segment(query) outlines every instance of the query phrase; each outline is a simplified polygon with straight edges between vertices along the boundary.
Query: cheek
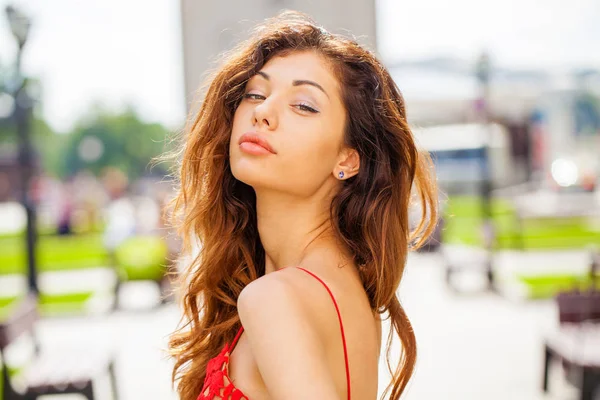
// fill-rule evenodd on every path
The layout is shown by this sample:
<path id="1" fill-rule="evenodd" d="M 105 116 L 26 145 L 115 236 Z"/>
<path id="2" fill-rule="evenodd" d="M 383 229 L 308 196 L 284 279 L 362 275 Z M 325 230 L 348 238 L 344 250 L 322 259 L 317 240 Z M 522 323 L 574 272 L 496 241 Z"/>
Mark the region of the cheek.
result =
<path id="1" fill-rule="evenodd" d="M 248 107 L 239 106 L 236 110 L 234 114 L 232 125 L 232 129 L 230 135 L 230 142 L 229 149 L 230 157 L 236 158 L 237 156 L 239 159 L 239 151 L 238 142 L 240 137 L 249 129 L 249 124 L 245 122 L 248 121 L 250 113 L 248 110 Z"/>
<path id="2" fill-rule="evenodd" d="M 305 139 L 302 147 L 306 158 L 314 160 L 316 165 L 327 165 L 327 168 L 331 168 L 337 157 L 342 137 L 341 132 L 338 132 L 338 127 L 334 124 L 328 123 L 326 121 L 315 125 L 309 130 L 305 132 Z"/>
<path id="3" fill-rule="evenodd" d="M 246 120 L 246 116 L 247 112 L 242 106 L 239 106 L 236 110 L 234 114 L 232 128 L 232 139 L 237 136 L 239 138 L 243 133 L 243 121 Z"/>
<path id="4" fill-rule="evenodd" d="M 333 134 L 330 129 L 324 126 L 315 126 L 302 131 L 298 131 L 292 136 L 298 139 L 292 141 L 291 139 L 285 161 L 288 166 L 287 170 L 289 171 L 310 186 L 314 183 L 322 182 L 331 173 L 336 161 L 339 147 L 337 135 Z"/>

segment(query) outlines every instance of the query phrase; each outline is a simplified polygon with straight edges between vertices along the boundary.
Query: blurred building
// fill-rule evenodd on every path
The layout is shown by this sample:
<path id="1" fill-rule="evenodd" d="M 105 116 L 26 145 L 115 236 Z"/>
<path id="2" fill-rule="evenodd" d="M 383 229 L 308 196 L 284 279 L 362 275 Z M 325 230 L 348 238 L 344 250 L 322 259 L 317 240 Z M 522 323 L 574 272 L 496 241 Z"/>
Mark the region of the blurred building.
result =
<path id="1" fill-rule="evenodd" d="M 186 105 L 190 106 L 207 70 L 213 67 L 218 55 L 244 39 L 253 26 L 266 18 L 274 16 L 284 9 L 291 9 L 307 13 L 328 30 L 335 33 L 351 33 L 362 44 L 373 50 L 376 48 L 375 0 L 322 0 L 318 1 L 264 0 L 259 2 L 238 0 L 222 2 L 214 1 L 181 0 L 181 12 L 184 64 Z"/>
<path id="2" fill-rule="evenodd" d="M 600 70 L 524 70 L 494 67 L 489 85 L 488 105 L 491 120 L 507 128 L 513 163 L 518 166 L 519 173 L 514 176 L 516 183 L 531 179 L 538 181 L 555 180 L 552 168 L 562 176 L 560 187 L 570 182 L 591 189 L 600 177 L 600 162 L 597 156 L 600 151 Z M 463 124 L 478 122 L 479 118 L 478 101 L 479 91 L 472 61 L 440 57 L 433 57 L 429 59 L 396 62 L 388 65 L 392 76 L 403 93 L 407 106 L 409 123 L 416 127 Z"/>
<path id="3" fill-rule="evenodd" d="M 536 163 L 535 167 L 554 181 L 558 186 L 565 187 L 575 186 L 593 190 L 600 176 L 600 115 L 600 85 L 578 82 L 570 78 L 568 82 L 547 92 L 540 100 L 535 112 L 536 142 L 534 159 Z"/>

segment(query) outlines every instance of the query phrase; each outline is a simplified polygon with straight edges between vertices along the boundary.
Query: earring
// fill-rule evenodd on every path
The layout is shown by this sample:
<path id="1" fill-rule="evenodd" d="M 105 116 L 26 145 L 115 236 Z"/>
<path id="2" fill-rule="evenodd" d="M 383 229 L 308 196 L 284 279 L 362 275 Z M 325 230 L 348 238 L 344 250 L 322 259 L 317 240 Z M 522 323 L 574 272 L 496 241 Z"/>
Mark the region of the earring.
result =
<path id="1" fill-rule="evenodd" d="M 344 173 L 345 172 L 341 171 L 338 173 L 338 177 L 341 179 L 345 178 L 344 177 Z"/>

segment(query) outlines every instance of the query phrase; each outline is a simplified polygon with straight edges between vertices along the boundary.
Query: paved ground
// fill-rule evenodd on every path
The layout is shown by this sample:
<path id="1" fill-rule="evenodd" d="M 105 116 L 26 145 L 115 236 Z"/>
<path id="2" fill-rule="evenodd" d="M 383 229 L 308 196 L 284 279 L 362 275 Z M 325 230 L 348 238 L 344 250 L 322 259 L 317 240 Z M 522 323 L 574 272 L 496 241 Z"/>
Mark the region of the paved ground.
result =
<path id="1" fill-rule="evenodd" d="M 557 367 L 552 375 L 553 396 L 541 396 L 540 389 L 543 332 L 555 325 L 555 311 L 552 302 L 518 302 L 506 300 L 495 295 L 474 293 L 459 296 L 447 290 L 443 282 L 439 259 L 434 256 L 416 254 L 411 257 L 401 292 L 402 298 L 415 329 L 419 345 L 419 356 L 416 373 L 405 398 L 412 400 L 434 399 L 495 400 L 576 399 L 576 393 L 564 384 Z M 83 319 L 79 318 L 45 319 L 40 325 L 41 342 L 54 348 L 65 346 L 86 347 L 114 346 L 117 351 L 117 367 L 121 400 L 168 400 L 176 398 L 170 387 L 170 364 L 164 352 L 167 336 L 178 322 L 178 310 L 173 304 L 151 312 L 137 311 L 121 312 Z M 152 288 L 138 288 L 136 292 L 131 291 L 128 296 L 135 301 L 151 295 Z M 99 393 L 99 400 L 111 398 L 104 393 Z"/>

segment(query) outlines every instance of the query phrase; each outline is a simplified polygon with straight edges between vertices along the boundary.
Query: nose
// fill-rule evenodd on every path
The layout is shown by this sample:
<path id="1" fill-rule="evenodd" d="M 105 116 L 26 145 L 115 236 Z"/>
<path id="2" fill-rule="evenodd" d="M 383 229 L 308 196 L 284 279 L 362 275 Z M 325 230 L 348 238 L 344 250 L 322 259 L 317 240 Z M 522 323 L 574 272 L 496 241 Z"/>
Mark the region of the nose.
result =
<path id="1" fill-rule="evenodd" d="M 278 123 L 278 118 L 277 114 L 276 105 L 272 99 L 268 98 L 262 102 L 255 107 L 252 117 L 253 119 L 253 125 L 259 128 L 264 128 L 268 130 L 276 130 Z"/>

